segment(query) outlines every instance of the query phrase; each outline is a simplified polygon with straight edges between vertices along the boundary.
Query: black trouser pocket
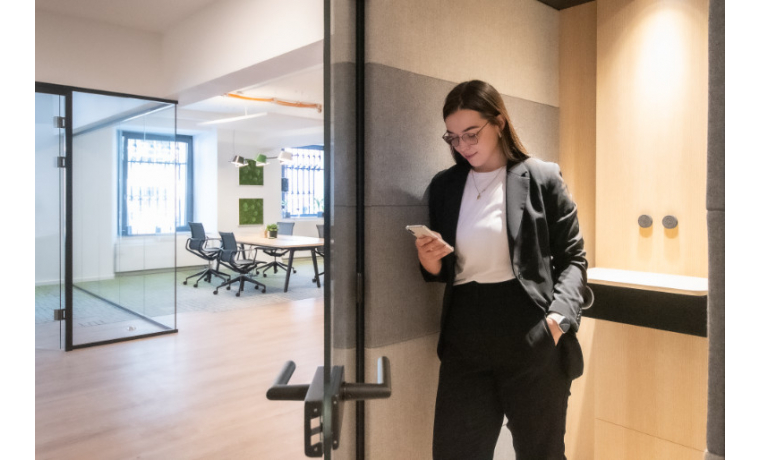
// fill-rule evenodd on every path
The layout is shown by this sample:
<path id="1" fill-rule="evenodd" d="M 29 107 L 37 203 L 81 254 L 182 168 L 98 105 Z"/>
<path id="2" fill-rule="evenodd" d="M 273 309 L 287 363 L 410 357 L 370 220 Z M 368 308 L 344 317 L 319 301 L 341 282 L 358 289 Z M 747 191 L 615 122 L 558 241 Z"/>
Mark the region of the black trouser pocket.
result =
<path id="1" fill-rule="evenodd" d="M 534 349 L 542 346 L 542 342 L 547 342 L 554 345 L 553 337 L 550 332 L 545 318 L 541 318 L 534 326 L 529 329 L 525 337 L 525 339 L 529 346 Z"/>
<path id="2" fill-rule="evenodd" d="M 576 379 L 582 375 L 584 370 L 584 361 L 581 347 L 575 333 L 571 331 L 563 334 L 558 344 L 560 351 L 560 362 L 564 373 L 571 379 Z"/>

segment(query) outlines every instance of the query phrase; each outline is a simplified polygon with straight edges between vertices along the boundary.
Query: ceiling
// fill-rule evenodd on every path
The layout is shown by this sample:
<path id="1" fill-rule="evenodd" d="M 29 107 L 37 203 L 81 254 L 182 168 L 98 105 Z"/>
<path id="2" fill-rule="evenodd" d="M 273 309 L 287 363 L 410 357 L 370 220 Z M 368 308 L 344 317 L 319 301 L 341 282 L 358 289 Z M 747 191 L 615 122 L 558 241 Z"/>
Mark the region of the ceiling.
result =
<path id="1" fill-rule="evenodd" d="M 218 0 L 35 0 L 35 9 L 41 10 L 63 15 L 87 19 L 155 33 L 161 33 L 186 19 L 203 8 Z"/>
<path id="2" fill-rule="evenodd" d="M 308 103 L 323 104 L 323 66 L 318 66 L 282 76 L 274 80 L 259 84 L 238 88 L 234 93 L 245 97 L 262 98 L 271 98 Z M 244 115 L 246 110 L 252 113 L 262 111 L 275 112 L 313 118 L 322 119 L 321 113 L 314 109 L 284 107 L 273 103 L 248 101 L 218 95 L 214 97 L 190 104 L 182 106 L 183 109 L 203 111 L 211 113 Z"/>
<path id="3" fill-rule="evenodd" d="M 216 88 L 224 88 L 224 92 L 234 92 L 245 96 L 263 98 L 276 98 L 288 101 L 323 104 L 323 68 L 312 61 L 300 67 L 292 64 L 281 66 L 279 61 L 271 63 L 270 68 L 280 69 L 287 66 L 279 74 L 270 72 L 268 80 L 253 84 L 254 79 L 246 80 L 245 75 L 213 82 L 214 93 L 206 92 L 201 100 L 190 98 L 190 103 L 184 103 L 181 96 L 179 115 L 191 125 L 219 119 L 262 113 L 259 117 L 215 125 L 196 125 L 201 129 L 205 126 L 254 132 L 270 132 L 280 130 L 285 137 L 289 131 L 297 131 L 321 129 L 323 114 L 315 109 L 286 107 L 272 103 L 247 101 L 230 98 L 216 92 Z M 217 1 L 210 0 L 36 0 L 35 9 L 71 17 L 75 17 L 161 34 Z M 537 0 L 556 9 L 562 9 L 585 3 L 592 0 Z M 289 61 L 300 61 L 304 58 L 295 55 Z"/>
<path id="4" fill-rule="evenodd" d="M 275 98 L 287 101 L 323 104 L 323 65 L 316 65 L 313 58 L 306 59 L 296 53 L 290 57 L 256 65 L 242 71 L 233 77 L 225 76 L 208 83 L 201 100 L 196 97 L 183 98 L 180 94 L 178 116 L 185 131 L 217 128 L 256 133 L 266 133 L 272 143 L 279 144 L 277 137 L 285 137 L 322 130 L 323 113 L 312 108 L 294 108 L 271 103 L 240 100 L 222 96 L 226 92 L 233 92 L 244 96 L 260 98 Z M 218 0 L 36 0 L 35 8 L 52 14 L 83 19 L 130 28 L 150 33 L 161 34 L 212 4 Z M 208 121 L 261 113 L 259 117 L 220 124 L 199 125 Z M 262 68 L 266 70 L 266 81 L 258 81 L 253 75 L 262 75 Z M 318 62 L 321 62 L 321 48 Z M 189 104 L 183 99 L 191 99 Z M 247 80 L 246 73 L 252 76 Z"/>

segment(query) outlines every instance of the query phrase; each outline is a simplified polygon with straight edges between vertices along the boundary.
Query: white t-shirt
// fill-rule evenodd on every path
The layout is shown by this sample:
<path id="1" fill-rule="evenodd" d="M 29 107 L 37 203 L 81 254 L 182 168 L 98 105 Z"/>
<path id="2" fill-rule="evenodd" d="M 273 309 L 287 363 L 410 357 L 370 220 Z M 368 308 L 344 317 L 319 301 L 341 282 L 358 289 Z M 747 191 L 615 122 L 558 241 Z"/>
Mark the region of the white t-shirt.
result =
<path id="1" fill-rule="evenodd" d="M 503 167 L 495 171 L 479 173 L 472 170 L 469 174 L 466 182 L 458 221 L 455 248 L 457 259 L 455 285 L 467 283 L 473 281 L 480 283 L 497 283 L 515 278 L 512 268 L 507 235 L 506 186 L 506 174 Z"/>

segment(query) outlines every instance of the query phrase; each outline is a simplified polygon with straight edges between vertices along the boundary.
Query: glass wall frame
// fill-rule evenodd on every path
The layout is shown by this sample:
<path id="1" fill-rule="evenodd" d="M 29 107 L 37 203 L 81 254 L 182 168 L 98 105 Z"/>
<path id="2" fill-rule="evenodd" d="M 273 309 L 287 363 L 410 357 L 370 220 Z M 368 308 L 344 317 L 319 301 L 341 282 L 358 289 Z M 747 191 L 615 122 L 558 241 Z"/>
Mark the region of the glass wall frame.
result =
<path id="1" fill-rule="evenodd" d="M 64 170 L 65 181 L 64 216 L 64 307 L 65 351 L 69 350 L 176 332 L 176 230 L 162 237 L 166 247 L 160 269 L 132 264 L 126 270 L 123 254 L 156 253 L 135 240 L 121 239 L 118 231 L 116 167 L 121 154 L 116 141 L 119 131 L 142 126 L 146 136 L 157 129 L 162 135 L 176 138 L 176 101 L 46 83 L 36 82 L 35 92 L 65 96 L 65 143 Z M 100 220 L 94 225 L 100 227 L 101 248 L 97 251 L 96 276 L 83 273 L 93 265 L 86 263 L 83 248 L 97 245 L 92 235 L 92 217 L 100 211 Z M 105 195 L 112 208 L 103 210 L 86 200 Z M 83 316 L 86 309 L 89 314 L 97 310 L 110 312 L 111 319 Z M 92 171 L 91 158 L 108 165 L 106 169 Z M 105 177 L 108 189 L 93 189 L 92 184 Z M 148 277 L 157 274 L 162 277 L 157 290 L 155 281 Z M 95 144 L 84 142 L 97 137 L 106 141 Z M 176 184 L 167 184 L 166 190 L 176 189 Z M 110 270 L 108 276 L 103 276 L 104 269 Z M 179 212 L 174 205 L 175 215 Z"/>
<path id="2" fill-rule="evenodd" d="M 35 97 L 35 155 L 34 159 L 35 177 L 35 216 L 34 227 L 35 247 L 34 251 L 35 269 L 35 347 L 45 349 L 63 349 L 65 341 L 64 323 L 55 319 L 63 310 L 65 303 L 65 257 L 64 248 L 65 232 L 64 228 L 65 202 L 65 170 L 59 167 L 61 158 L 65 155 L 65 131 L 60 123 L 65 117 L 66 96 L 58 94 L 36 92 Z"/>

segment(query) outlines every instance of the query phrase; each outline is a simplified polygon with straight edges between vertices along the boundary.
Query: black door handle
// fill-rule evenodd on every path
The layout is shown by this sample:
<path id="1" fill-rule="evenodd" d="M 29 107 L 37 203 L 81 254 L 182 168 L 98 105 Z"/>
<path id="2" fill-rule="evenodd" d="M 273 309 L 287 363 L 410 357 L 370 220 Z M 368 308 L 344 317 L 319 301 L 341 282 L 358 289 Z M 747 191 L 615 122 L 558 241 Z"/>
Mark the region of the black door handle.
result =
<path id="1" fill-rule="evenodd" d="M 284 400 L 305 401 L 304 417 L 305 456 L 310 457 L 323 457 L 323 445 L 321 437 L 323 430 L 323 405 L 325 393 L 324 382 L 324 370 L 322 366 L 318 367 L 311 384 L 288 385 L 288 383 L 296 367 L 294 361 L 287 361 L 277 376 L 272 386 L 267 390 L 266 397 L 270 400 Z M 332 428 L 333 437 L 332 444 L 332 449 L 338 449 L 340 440 L 340 433 L 344 401 L 379 399 L 389 398 L 391 394 L 391 383 L 390 362 L 387 357 L 380 357 L 377 362 L 377 383 L 344 383 L 344 366 L 333 366 L 331 373 L 332 386 L 327 390 L 333 407 Z M 318 418 L 318 424 L 311 423 Z"/>
<path id="2" fill-rule="evenodd" d="M 266 394 L 267 399 L 272 400 L 287 400 L 304 401 L 310 385 L 306 384 L 294 385 L 287 385 L 296 368 L 294 361 L 287 361 L 275 380 L 273 384 L 268 390 Z"/>
<path id="3" fill-rule="evenodd" d="M 390 364 L 388 357 L 380 357 L 377 362 L 377 384 L 361 383 L 343 383 L 341 390 L 341 399 L 345 401 L 354 400 L 385 399 L 391 397 L 391 387 Z"/>

